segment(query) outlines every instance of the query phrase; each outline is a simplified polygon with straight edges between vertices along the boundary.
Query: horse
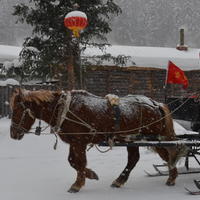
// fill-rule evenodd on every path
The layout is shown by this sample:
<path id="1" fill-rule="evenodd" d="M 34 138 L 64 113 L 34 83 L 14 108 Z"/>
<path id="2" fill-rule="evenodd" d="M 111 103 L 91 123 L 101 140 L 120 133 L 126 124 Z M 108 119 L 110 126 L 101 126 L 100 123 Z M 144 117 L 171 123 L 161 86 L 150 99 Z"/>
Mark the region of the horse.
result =
<path id="1" fill-rule="evenodd" d="M 129 95 L 118 98 L 109 98 L 113 96 L 102 97 L 94 95 L 86 91 L 81 90 L 63 91 L 59 91 L 39 90 L 33 91 L 17 88 L 13 93 L 10 100 L 10 104 L 12 113 L 11 119 L 10 134 L 11 138 L 18 140 L 22 139 L 25 133 L 28 133 L 36 119 L 42 120 L 49 124 L 54 132 L 59 136 L 62 141 L 69 144 L 69 151 L 68 160 L 70 164 L 77 172 L 76 180 L 67 191 L 73 193 L 78 192 L 84 186 L 86 178 L 90 179 L 99 180 L 98 175 L 91 169 L 87 167 L 86 149 L 89 144 L 98 144 L 104 141 L 111 141 L 126 142 L 130 136 L 138 135 L 151 135 L 162 138 L 167 141 L 175 140 L 175 133 L 172 118 L 167 105 L 158 102 L 148 97 L 137 95 Z M 179 151 L 176 147 L 172 148 L 166 147 L 155 147 L 154 149 L 160 156 L 168 164 L 169 174 L 166 185 L 170 186 L 174 185 L 177 175 L 176 161 L 179 155 Z M 132 170 L 136 165 L 140 157 L 138 146 L 127 146 L 128 158 L 126 166 L 117 179 L 112 182 L 111 186 L 118 188 L 125 184 Z"/>

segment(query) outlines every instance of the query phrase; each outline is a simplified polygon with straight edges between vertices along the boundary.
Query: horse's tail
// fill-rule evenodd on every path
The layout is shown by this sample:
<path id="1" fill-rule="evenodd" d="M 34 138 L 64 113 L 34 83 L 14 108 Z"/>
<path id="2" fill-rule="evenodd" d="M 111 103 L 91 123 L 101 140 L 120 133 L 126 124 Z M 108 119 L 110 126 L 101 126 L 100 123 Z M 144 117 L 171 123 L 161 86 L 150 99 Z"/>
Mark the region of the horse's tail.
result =
<path id="1" fill-rule="evenodd" d="M 173 119 L 171 115 L 170 111 L 167 105 L 166 104 L 162 104 L 160 107 L 161 111 L 162 109 L 163 114 L 166 131 L 166 139 L 169 140 L 175 140 L 176 138 L 176 136 L 173 123 Z M 180 158 L 186 155 L 188 151 L 188 147 L 185 145 L 178 145 L 174 148 L 176 149 L 170 148 L 168 148 L 168 153 L 173 152 L 175 153 L 174 158 L 171 160 L 170 165 L 173 169 L 176 165 L 176 164 Z"/>
<path id="2" fill-rule="evenodd" d="M 167 132 L 167 136 L 166 134 L 167 137 L 168 135 L 170 140 L 174 140 L 176 136 L 174 129 L 173 120 L 172 115 L 171 117 L 170 111 L 167 105 L 165 104 L 161 104 L 160 107 L 160 109 L 163 114 L 163 120 L 165 128 Z"/>

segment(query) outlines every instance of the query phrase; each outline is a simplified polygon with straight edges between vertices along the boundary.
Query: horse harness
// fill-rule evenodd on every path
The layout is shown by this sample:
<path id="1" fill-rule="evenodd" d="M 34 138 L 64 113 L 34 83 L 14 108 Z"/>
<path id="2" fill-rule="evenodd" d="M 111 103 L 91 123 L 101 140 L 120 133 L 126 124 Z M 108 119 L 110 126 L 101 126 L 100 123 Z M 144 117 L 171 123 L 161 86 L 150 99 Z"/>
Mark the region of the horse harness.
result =
<path id="1" fill-rule="evenodd" d="M 83 134 L 93 134 L 93 138 L 96 134 L 106 134 L 103 132 L 99 132 L 89 124 L 75 114 L 70 110 L 70 106 L 72 99 L 71 93 L 69 90 L 67 93 L 63 92 L 62 93 L 54 110 L 54 112 L 55 112 L 57 105 L 58 107 L 59 105 L 57 118 L 55 126 L 51 128 L 53 134 L 73 134 L 71 133 L 62 133 L 61 128 L 62 125 L 65 120 L 67 120 L 80 125 L 87 127 L 89 130 L 89 132 Z M 120 134 L 125 132 L 128 133 L 137 130 L 140 132 L 137 134 L 135 134 L 136 138 L 141 135 L 140 131 L 144 126 L 136 128 L 137 129 L 132 130 L 120 131 L 121 112 L 119 106 L 119 100 L 120 100 L 118 96 L 109 94 L 104 98 L 108 99 L 108 103 L 111 105 L 113 118 L 114 122 L 113 131 L 109 132 L 106 132 L 108 136 L 107 137 L 107 141 L 112 145 L 114 138 L 115 133 L 116 133 Z M 12 121 L 11 127 L 22 131 L 21 135 L 22 134 L 29 131 L 21 126 L 24 122 L 26 114 L 27 114 L 33 119 L 35 119 L 35 117 L 30 109 L 25 106 L 23 102 L 20 103 L 24 110 L 21 118 L 19 123 L 16 123 Z M 41 128 L 40 126 L 41 122 L 39 122 L 39 127 L 36 127 L 35 135 L 40 135 L 41 133 Z M 67 118 L 67 113 L 70 113 L 75 119 L 75 120 L 68 117 Z M 53 117 L 54 113 L 53 113 L 52 118 L 53 120 Z M 82 134 L 83 133 L 76 133 L 78 134 Z"/>
<path id="2" fill-rule="evenodd" d="M 62 134 L 61 127 L 64 121 L 67 120 L 72 122 L 86 127 L 89 129 L 89 133 L 92 133 L 93 136 L 91 142 L 91 144 L 94 138 L 98 131 L 82 119 L 76 115 L 70 110 L 70 106 L 72 99 L 71 93 L 69 90 L 67 93 L 63 92 L 60 97 L 58 101 L 59 108 L 58 111 L 56 126 L 52 127 L 52 131 L 55 135 L 58 134 Z M 113 146 L 114 132 L 120 130 L 120 114 L 121 114 L 119 106 L 119 97 L 115 95 L 106 95 L 106 97 L 104 98 L 108 99 L 108 101 L 112 108 L 112 111 L 114 115 L 113 119 L 114 121 L 114 127 L 113 134 L 109 134 L 107 138 L 107 140 L 111 147 Z M 67 117 L 67 113 L 70 113 L 76 120 Z"/>
<path id="3" fill-rule="evenodd" d="M 24 122 L 26 114 L 28 114 L 30 118 L 31 117 L 33 119 L 35 119 L 35 115 L 34 117 L 32 110 L 31 112 L 30 108 L 27 108 L 24 104 L 23 102 L 18 103 L 21 105 L 24 110 L 23 111 L 22 116 L 19 122 L 20 123 L 15 123 L 12 119 L 11 126 L 12 127 L 18 130 L 20 130 L 23 132 L 20 134 L 18 133 L 19 136 L 25 132 L 29 132 L 28 131 L 26 128 L 22 127 L 22 125 Z"/>
<path id="4" fill-rule="evenodd" d="M 56 107 L 59 106 L 58 110 L 57 121 L 56 119 L 56 124 L 53 128 L 52 126 L 52 131 L 53 133 L 62 134 L 61 129 L 61 127 L 64 121 L 67 120 L 86 127 L 89 129 L 89 132 L 84 134 L 92 133 L 94 135 L 98 133 L 102 134 L 103 133 L 99 132 L 94 128 L 82 119 L 75 114 L 70 110 L 70 106 L 72 99 L 71 93 L 69 90 L 67 93 L 63 92 L 62 93 L 60 97 L 56 106 Z M 113 131 L 108 133 L 108 135 L 112 135 L 116 133 L 123 133 L 124 131 L 120 131 L 121 112 L 119 106 L 119 97 L 116 95 L 110 94 L 105 96 L 105 99 L 107 99 L 109 104 L 111 105 L 113 118 L 114 123 L 113 130 Z M 24 131 L 22 132 L 28 132 L 28 130 L 20 126 L 24 123 L 25 116 L 28 112 L 28 114 L 32 119 L 36 119 L 33 113 L 30 109 L 25 106 L 23 102 L 20 102 L 21 107 L 22 106 L 24 110 L 21 118 L 19 123 L 16 123 L 12 121 L 11 127 L 13 127 L 16 129 Z M 41 123 L 39 121 L 39 127 L 36 128 L 36 135 L 40 135 L 41 129 L 40 125 Z M 67 113 L 70 113 L 76 120 L 67 117 Z M 53 112 L 52 119 L 54 114 Z M 125 131 L 127 132 L 129 132 L 130 131 Z M 140 128 L 137 129 L 140 130 Z"/>
<path id="5" fill-rule="evenodd" d="M 70 106 L 72 99 L 71 92 L 69 91 L 66 93 L 63 92 L 58 102 L 59 108 L 57 118 L 56 126 L 52 127 L 52 128 L 54 132 L 59 134 L 61 132 L 62 134 L 61 127 L 62 125 L 65 120 L 71 121 L 71 122 L 87 127 L 90 131 L 88 132 L 92 133 L 96 133 L 97 132 L 96 129 L 95 129 L 86 122 L 83 120 L 70 110 Z M 75 120 L 68 117 L 67 118 L 67 113 L 70 113 L 75 119 Z"/>
<path id="6" fill-rule="evenodd" d="M 56 125 L 52 128 L 54 132 L 58 133 L 59 132 L 61 127 L 63 123 L 66 118 L 66 115 L 69 111 L 69 107 L 72 99 L 71 94 L 72 93 L 68 91 L 67 93 L 63 92 L 62 93 L 60 99 L 59 97 L 58 105 L 60 105 L 59 108 L 58 112 Z"/>

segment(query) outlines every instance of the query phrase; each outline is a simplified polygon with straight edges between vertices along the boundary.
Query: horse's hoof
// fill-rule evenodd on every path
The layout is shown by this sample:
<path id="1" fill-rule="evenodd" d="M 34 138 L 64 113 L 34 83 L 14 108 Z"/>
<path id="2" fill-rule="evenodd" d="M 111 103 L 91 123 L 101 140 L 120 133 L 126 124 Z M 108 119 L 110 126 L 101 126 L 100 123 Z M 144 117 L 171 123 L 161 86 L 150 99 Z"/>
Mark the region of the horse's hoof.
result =
<path id="1" fill-rule="evenodd" d="M 80 189 L 76 188 L 71 188 L 67 191 L 70 193 L 75 193 L 79 192 Z"/>
<path id="2" fill-rule="evenodd" d="M 175 182 L 173 182 L 167 181 L 166 184 L 168 186 L 174 186 L 175 184 Z"/>
<path id="3" fill-rule="evenodd" d="M 99 178 L 97 174 L 93 171 L 89 169 L 88 170 L 86 173 L 86 176 L 88 179 L 99 180 Z"/>
<path id="4" fill-rule="evenodd" d="M 116 188 L 120 188 L 122 184 L 118 183 L 120 182 L 114 181 L 111 185 L 111 187 Z"/>
<path id="5" fill-rule="evenodd" d="M 99 178 L 97 174 L 95 173 L 93 173 L 91 179 L 98 180 L 99 180 Z"/>

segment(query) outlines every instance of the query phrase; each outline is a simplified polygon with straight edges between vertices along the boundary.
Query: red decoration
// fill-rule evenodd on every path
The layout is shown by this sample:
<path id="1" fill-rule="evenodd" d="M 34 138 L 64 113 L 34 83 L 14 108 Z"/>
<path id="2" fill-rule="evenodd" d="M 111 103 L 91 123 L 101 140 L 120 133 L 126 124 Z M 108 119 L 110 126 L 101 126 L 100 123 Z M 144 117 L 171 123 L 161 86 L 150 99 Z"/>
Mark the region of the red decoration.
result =
<path id="1" fill-rule="evenodd" d="M 65 16 L 64 22 L 65 26 L 66 27 L 71 30 L 72 30 L 75 37 L 79 37 L 80 36 L 79 33 L 82 29 L 83 30 L 88 24 L 87 18 L 86 14 L 80 11 L 73 11 L 69 13 Z"/>
<path id="2" fill-rule="evenodd" d="M 170 60 L 168 66 L 168 71 L 167 76 L 166 83 L 179 84 L 183 85 L 183 88 L 186 89 L 188 87 L 189 83 L 187 78 L 184 73 L 184 71 L 183 71 L 173 63 Z"/>

